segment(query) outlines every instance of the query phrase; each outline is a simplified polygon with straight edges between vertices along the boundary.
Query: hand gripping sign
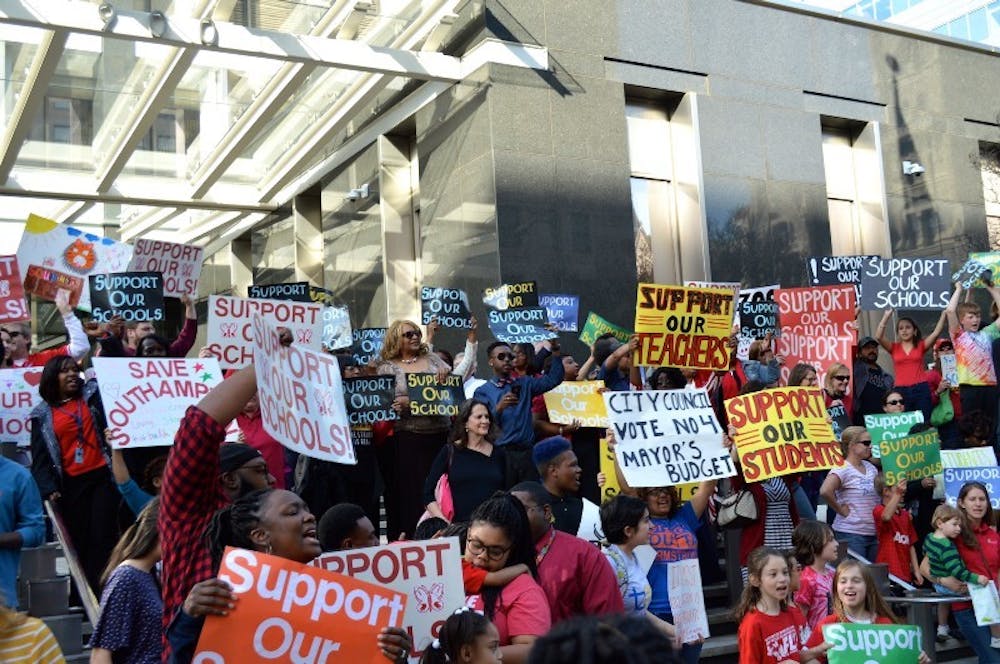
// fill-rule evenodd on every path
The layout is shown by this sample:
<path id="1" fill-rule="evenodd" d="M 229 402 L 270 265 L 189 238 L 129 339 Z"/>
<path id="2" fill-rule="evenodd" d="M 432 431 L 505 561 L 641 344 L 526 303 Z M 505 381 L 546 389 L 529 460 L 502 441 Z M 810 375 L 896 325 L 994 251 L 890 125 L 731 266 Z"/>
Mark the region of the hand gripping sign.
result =
<path id="1" fill-rule="evenodd" d="M 306 662 L 317 664 L 345 663 L 374 664 L 386 661 L 377 646 L 377 636 L 383 627 L 401 625 L 407 604 L 406 596 L 388 588 L 282 558 L 227 546 L 217 577 L 229 583 L 239 600 L 227 616 L 210 616 L 206 618 L 194 658 L 193 664 L 239 664 L 250 661 L 266 661 L 291 664 Z"/>

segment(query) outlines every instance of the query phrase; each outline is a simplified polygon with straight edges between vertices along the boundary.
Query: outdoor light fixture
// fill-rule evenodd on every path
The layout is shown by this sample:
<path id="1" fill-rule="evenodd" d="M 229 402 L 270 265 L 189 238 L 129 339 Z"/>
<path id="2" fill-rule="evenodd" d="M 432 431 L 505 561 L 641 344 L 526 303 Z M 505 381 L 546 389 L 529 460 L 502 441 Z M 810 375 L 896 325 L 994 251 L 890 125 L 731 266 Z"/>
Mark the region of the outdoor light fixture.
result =
<path id="1" fill-rule="evenodd" d="M 117 18 L 117 14 L 115 8 L 108 2 L 104 2 L 98 6 L 98 13 L 103 25 L 103 30 L 107 31 L 113 28 Z"/>
<path id="2" fill-rule="evenodd" d="M 904 175 L 918 177 L 925 173 L 926 169 L 918 162 L 904 161 L 902 163 L 902 170 Z"/>
<path id="3" fill-rule="evenodd" d="M 200 29 L 202 43 L 207 46 L 218 46 L 219 35 L 217 27 L 211 19 L 205 19 L 201 21 L 201 31 Z"/>
<path id="4" fill-rule="evenodd" d="M 167 28 L 167 20 L 164 14 L 160 11 L 154 11 L 150 13 L 149 26 L 150 31 L 153 37 L 162 38 L 166 32 Z"/>

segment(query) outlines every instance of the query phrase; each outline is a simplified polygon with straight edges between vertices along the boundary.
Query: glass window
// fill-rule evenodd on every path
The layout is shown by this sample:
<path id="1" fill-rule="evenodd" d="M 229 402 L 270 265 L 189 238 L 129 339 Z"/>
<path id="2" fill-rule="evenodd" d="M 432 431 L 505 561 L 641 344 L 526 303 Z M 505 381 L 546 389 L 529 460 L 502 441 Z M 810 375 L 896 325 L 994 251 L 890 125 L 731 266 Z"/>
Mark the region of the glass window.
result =
<path id="1" fill-rule="evenodd" d="M 253 279 L 255 284 L 268 284 L 285 283 L 295 281 L 295 241 L 293 219 L 288 217 L 252 233 L 251 242 L 253 261 Z"/>

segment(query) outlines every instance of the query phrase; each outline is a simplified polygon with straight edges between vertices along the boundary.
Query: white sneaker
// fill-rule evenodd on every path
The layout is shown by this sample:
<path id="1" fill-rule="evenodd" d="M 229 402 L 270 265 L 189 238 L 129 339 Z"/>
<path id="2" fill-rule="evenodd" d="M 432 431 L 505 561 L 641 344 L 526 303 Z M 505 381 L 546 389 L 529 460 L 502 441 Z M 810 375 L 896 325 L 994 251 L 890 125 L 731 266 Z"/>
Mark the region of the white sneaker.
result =
<path id="1" fill-rule="evenodd" d="M 1000 649 L 1000 637 L 991 637 L 991 641 L 990 645 L 992 649 L 993 648 Z"/>
<path id="2" fill-rule="evenodd" d="M 949 626 L 945 624 L 941 624 L 937 626 L 937 636 L 939 637 L 948 638 L 950 635 Z"/>

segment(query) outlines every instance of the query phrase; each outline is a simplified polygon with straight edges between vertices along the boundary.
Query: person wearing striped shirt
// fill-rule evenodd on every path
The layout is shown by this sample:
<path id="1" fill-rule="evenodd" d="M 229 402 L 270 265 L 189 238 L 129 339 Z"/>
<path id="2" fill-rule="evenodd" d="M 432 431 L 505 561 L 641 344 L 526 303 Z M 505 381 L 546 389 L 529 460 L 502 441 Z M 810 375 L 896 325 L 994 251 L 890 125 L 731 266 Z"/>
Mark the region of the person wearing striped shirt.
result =
<path id="1" fill-rule="evenodd" d="M 7 664 L 64 664 L 66 660 L 52 632 L 42 620 L 19 613 L 7 607 L 0 600 L 0 662 Z"/>

